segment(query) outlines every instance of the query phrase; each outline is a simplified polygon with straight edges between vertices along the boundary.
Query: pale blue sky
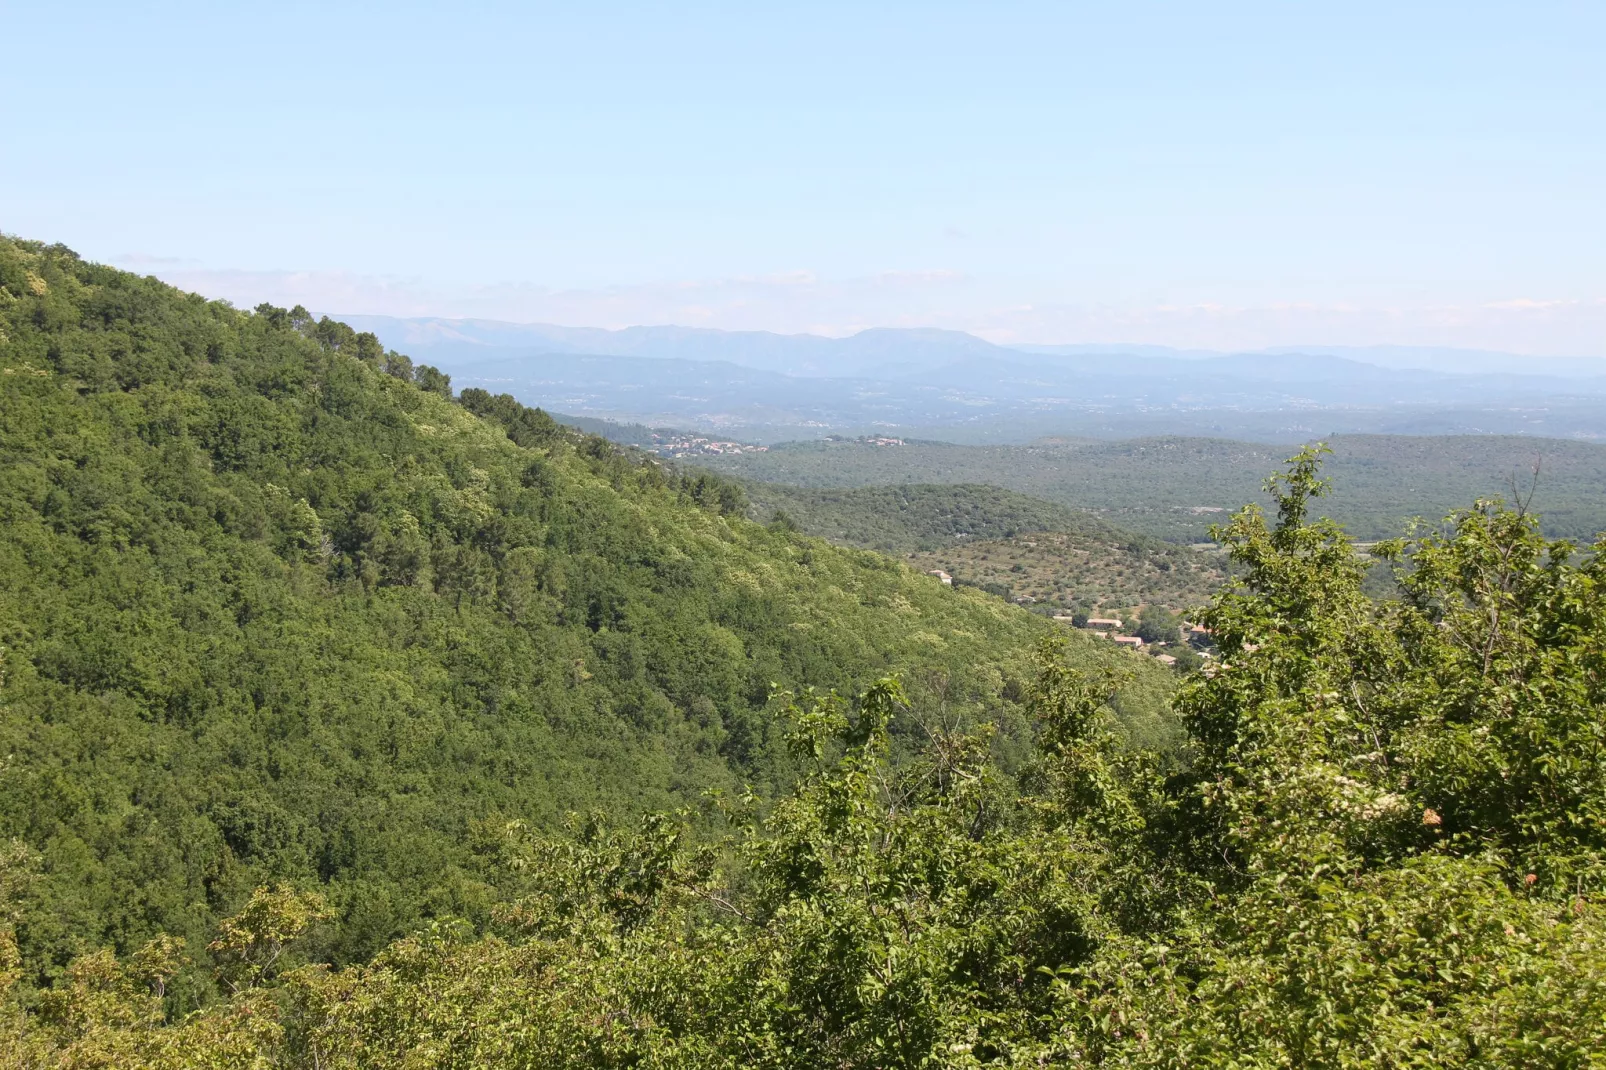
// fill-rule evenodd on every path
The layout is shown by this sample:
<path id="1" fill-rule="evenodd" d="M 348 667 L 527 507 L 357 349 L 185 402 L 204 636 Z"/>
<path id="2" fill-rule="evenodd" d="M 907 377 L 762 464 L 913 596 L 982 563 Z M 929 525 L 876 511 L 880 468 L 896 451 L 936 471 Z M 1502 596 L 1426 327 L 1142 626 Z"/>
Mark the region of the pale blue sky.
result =
<path id="1" fill-rule="evenodd" d="M 1223 3 L 194 5 L 26 4 L 0 2 L 9 95 L 0 154 L 0 230 L 55 241 L 239 301 L 296 296 L 330 311 L 465 314 L 601 325 L 664 321 L 838 332 L 870 324 L 926 323 L 1033 341 L 1152 341 L 1202 345 L 1399 342 L 1606 353 L 1606 3 Z"/>

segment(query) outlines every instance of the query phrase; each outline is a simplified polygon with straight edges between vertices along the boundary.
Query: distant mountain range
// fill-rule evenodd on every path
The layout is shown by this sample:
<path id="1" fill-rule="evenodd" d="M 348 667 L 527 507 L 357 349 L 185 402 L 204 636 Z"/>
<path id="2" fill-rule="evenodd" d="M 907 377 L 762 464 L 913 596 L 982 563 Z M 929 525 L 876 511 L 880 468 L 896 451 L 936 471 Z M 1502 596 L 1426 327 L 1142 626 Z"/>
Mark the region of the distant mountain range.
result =
<path id="1" fill-rule="evenodd" d="M 1540 358 L 1497 352 L 1399 347 L 1297 347 L 1243 354 L 1119 345 L 1000 346 L 960 331 L 875 328 L 844 338 L 672 327 L 634 327 L 616 331 L 478 320 L 412 319 L 345 315 L 341 319 L 422 361 L 438 365 L 460 383 L 511 393 L 521 401 L 568 413 L 721 431 L 767 440 L 866 430 L 918 431 L 940 437 L 1005 440 L 1055 432 L 1110 436 L 1161 431 L 1224 433 L 1279 441 L 1334 431 L 1533 433 L 1606 438 L 1606 359 Z"/>
<path id="2" fill-rule="evenodd" d="M 673 326 L 634 327 L 612 330 L 478 320 L 420 319 L 336 315 L 360 330 L 371 330 L 389 345 L 407 352 L 469 357 L 491 349 L 526 353 L 560 353 L 720 362 L 798 377 L 877 378 L 919 371 L 961 359 L 1012 353 L 1008 350 L 963 332 L 929 329 L 870 329 L 842 339 L 811 335 L 785 335 L 768 332 L 736 332 Z"/>

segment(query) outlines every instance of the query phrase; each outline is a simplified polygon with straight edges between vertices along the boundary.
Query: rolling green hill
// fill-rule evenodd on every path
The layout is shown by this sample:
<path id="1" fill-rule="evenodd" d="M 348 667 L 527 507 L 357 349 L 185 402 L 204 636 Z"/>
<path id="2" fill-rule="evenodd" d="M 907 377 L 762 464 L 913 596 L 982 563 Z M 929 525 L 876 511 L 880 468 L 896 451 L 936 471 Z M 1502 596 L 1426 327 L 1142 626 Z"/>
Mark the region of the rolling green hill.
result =
<path id="1" fill-rule="evenodd" d="M 856 689 L 889 672 L 903 675 L 912 700 L 901 733 L 928 716 L 999 722 L 1002 757 L 1029 744 L 1016 700 L 1026 648 L 1051 626 L 978 591 L 952 590 L 896 561 L 747 521 L 738 486 L 687 473 L 559 426 L 541 412 L 474 390 L 453 399 L 446 378 L 333 321 L 265 306 L 249 313 L 81 260 L 64 248 L 0 238 L 0 840 L 16 837 L 30 861 L 17 933 L 32 978 L 44 978 L 79 950 L 105 945 L 125 950 L 160 930 L 183 935 L 196 950 L 257 885 L 274 878 L 326 889 L 337 914 L 311 952 L 332 962 L 358 960 L 429 918 L 486 919 L 506 872 L 483 861 L 507 821 L 550 827 L 568 811 L 696 806 L 706 790 L 787 782 L 793 774 L 772 717 L 772 687 Z M 1131 725 L 1156 733 L 1168 677 L 1135 661 L 1118 707 Z M 1071 655 L 1084 665 L 1113 663 L 1114 653 L 1079 639 Z"/>
<path id="2" fill-rule="evenodd" d="M 1007 599 L 1026 599 L 1042 608 L 1131 613 L 1137 606 L 1155 603 L 1176 610 L 1205 603 L 1227 578 L 1219 554 L 1181 547 L 1157 538 L 1121 530 L 1090 514 L 996 487 L 970 484 L 906 484 L 882 487 L 814 488 L 749 482 L 744 485 L 755 520 L 780 515 L 779 522 L 835 542 L 904 555 L 919 571 L 945 570 L 961 585 L 977 586 Z"/>
<path id="3" fill-rule="evenodd" d="M 915 441 L 897 447 L 845 440 L 789 443 L 755 454 L 706 459 L 707 467 L 746 479 L 817 488 L 874 486 L 907 483 L 991 484 L 1097 515 L 1120 527 L 1176 541 L 1205 540 L 1210 526 L 1244 501 L 1261 500 L 1260 483 L 1289 453 L 1291 448 L 1213 439 L 1169 437 L 1112 442 L 1044 440 L 1029 446 L 967 446 Z M 1335 490 L 1321 507 L 1363 541 L 1393 536 L 1414 516 L 1434 521 L 1480 497 L 1509 496 L 1513 477 L 1526 495 L 1535 462 L 1542 468 L 1532 502 L 1550 535 L 1588 541 L 1606 526 L 1606 446 L 1581 441 L 1505 436 L 1340 436 L 1329 441 L 1334 453 L 1325 471 Z"/>

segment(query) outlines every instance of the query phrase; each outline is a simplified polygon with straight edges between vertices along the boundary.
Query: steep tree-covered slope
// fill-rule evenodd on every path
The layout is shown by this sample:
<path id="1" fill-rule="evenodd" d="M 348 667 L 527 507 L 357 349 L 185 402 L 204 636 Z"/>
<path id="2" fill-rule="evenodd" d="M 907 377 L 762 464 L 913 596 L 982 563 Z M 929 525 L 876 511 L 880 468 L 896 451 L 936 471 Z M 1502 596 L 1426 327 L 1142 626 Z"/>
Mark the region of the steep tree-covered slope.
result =
<path id="1" fill-rule="evenodd" d="M 473 390 L 454 401 L 447 380 L 337 323 L 263 306 L 252 314 L 81 260 L 64 248 L 0 238 L 0 838 L 17 837 L 33 861 L 17 934 L 29 964 L 47 971 L 88 946 L 128 947 L 163 929 L 203 947 L 215 921 L 268 878 L 325 888 L 337 913 L 316 953 L 336 961 L 359 959 L 431 916 L 485 920 L 502 878 L 483 864 L 486 831 L 514 818 L 541 826 L 594 806 L 624 812 L 697 803 L 704 791 L 790 777 L 771 719 L 771 686 L 857 688 L 881 674 L 901 672 L 915 698 L 909 725 L 923 717 L 999 721 L 1024 747 L 1017 668 L 1041 623 L 979 592 L 952 591 L 896 562 L 746 521 L 735 485 L 677 474 L 651 459 L 560 427 L 540 412 Z M 1122 708 L 1152 727 L 1166 679 L 1137 665 Z M 1077 655 L 1089 663 L 1112 656 L 1089 643 Z"/>

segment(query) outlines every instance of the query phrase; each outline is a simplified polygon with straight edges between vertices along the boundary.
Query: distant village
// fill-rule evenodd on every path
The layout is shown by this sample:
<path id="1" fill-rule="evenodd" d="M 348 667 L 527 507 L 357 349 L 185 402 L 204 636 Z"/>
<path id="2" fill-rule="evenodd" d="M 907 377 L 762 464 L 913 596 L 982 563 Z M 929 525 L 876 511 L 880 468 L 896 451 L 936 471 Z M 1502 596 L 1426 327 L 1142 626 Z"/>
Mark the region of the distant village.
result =
<path id="1" fill-rule="evenodd" d="M 732 441 L 722 441 L 700 436 L 653 431 L 651 451 L 661 456 L 674 458 L 725 455 L 735 455 L 767 452 L 769 447 Z"/>
<path id="2" fill-rule="evenodd" d="M 822 441 L 836 443 L 851 443 L 876 447 L 889 447 L 905 445 L 905 440 L 901 438 L 882 435 L 869 435 L 854 437 L 835 435 L 827 435 Z"/>
<path id="3" fill-rule="evenodd" d="M 1137 635 L 1120 634 L 1127 626 L 1120 618 L 1081 618 L 1071 615 L 1055 614 L 1053 619 L 1063 624 L 1090 630 L 1095 637 L 1107 639 L 1134 650 L 1143 650 L 1164 664 L 1175 665 L 1178 658 L 1161 651 L 1166 647 L 1174 645 L 1172 641 L 1149 642 Z M 1211 642 L 1211 635 L 1206 627 L 1184 621 L 1178 627 L 1177 641 L 1192 648 L 1204 658 L 1213 656 L 1208 648 Z"/>
<path id="4" fill-rule="evenodd" d="M 768 452 L 770 447 L 741 442 L 717 440 L 702 436 L 672 431 L 662 431 L 654 429 L 652 433 L 652 445 L 648 449 L 660 456 L 675 458 L 706 456 L 737 455 Z M 853 438 L 831 435 L 824 438 L 825 442 L 847 442 L 874 447 L 894 447 L 906 445 L 902 438 L 882 435 L 867 435 Z"/>

